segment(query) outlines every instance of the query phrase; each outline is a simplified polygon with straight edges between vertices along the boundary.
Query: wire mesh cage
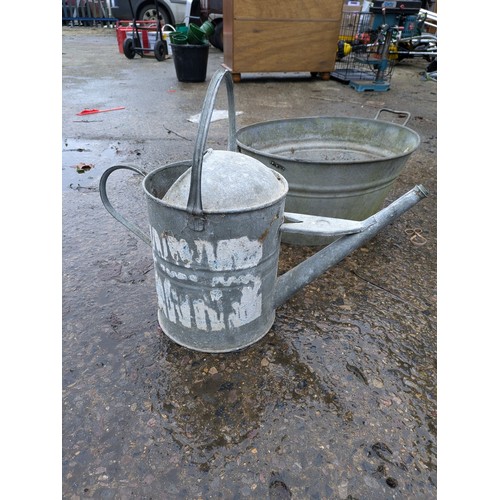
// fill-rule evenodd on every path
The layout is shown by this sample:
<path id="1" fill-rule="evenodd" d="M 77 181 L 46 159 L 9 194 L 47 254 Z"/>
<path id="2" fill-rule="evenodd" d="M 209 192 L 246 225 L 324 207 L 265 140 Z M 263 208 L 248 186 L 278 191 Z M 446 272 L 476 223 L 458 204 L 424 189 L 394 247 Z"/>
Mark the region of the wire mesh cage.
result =
<path id="1" fill-rule="evenodd" d="M 335 67 L 331 75 L 335 79 L 349 83 L 356 88 L 355 82 L 363 82 L 363 90 L 373 89 L 387 90 L 390 83 L 393 68 L 397 58 L 397 49 L 395 44 L 396 28 L 383 24 L 375 27 L 375 15 L 371 13 L 344 13 L 341 24 Z"/>

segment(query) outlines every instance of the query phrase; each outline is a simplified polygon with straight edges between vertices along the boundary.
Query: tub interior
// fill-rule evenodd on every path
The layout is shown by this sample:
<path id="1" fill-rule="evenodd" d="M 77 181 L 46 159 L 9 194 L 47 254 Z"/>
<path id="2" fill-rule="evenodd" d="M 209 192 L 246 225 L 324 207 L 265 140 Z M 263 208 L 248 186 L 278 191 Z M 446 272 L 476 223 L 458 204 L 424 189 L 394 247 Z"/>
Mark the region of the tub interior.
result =
<path id="1" fill-rule="evenodd" d="M 419 145 L 419 136 L 410 129 L 394 124 L 377 120 L 366 120 L 358 118 L 345 118 L 318 117 L 264 122 L 244 127 L 237 132 L 237 144 L 243 150 L 252 150 L 262 155 L 300 162 L 329 163 L 351 163 L 391 159 L 398 156 L 407 155 L 414 151 Z"/>
<path id="2" fill-rule="evenodd" d="M 330 163 L 337 162 L 352 162 L 376 160 L 392 156 L 392 151 L 367 144 L 362 144 L 347 142 L 334 144 L 330 141 L 325 141 L 312 140 L 302 143 L 282 141 L 277 145 L 258 148 L 262 154 L 276 156 L 290 160 L 303 162 L 326 162 Z"/>

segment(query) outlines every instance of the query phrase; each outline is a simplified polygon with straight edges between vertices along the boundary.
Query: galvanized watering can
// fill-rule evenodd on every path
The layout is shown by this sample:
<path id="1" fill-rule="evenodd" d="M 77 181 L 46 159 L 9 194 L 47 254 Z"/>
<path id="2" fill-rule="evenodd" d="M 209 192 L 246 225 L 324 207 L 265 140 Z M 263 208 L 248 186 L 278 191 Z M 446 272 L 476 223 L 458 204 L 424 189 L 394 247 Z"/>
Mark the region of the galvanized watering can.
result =
<path id="1" fill-rule="evenodd" d="M 152 248 L 158 301 L 158 321 L 164 333 L 175 342 L 190 349 L 206 352 L 227 352 L 241 349 L 258 341 L 270 330 L 275 318 L 275 310 L 295 293 L 370 239 L 380 230 L 428 195 L 425 188 L 417 186 L 384 209 L 363 221 L 354 221 L 288 213 L 284 209 L 288 186 L 286 179 L 254 158 L 236 152 L 236 129 L 233 84 L 229 71 L 221 69 L 211 79 L 204 102 L 192 161 L 180 161 L 147 173 L 131 165 L 116 165 L 105 171 L 100 181 L 100 195 L 105 208 L 120 222 Z M 142 186 L 147 200 L 150 236 L 129 221 L 112 206 L 108 198 L 106 185 L 109 175 L 117 169 L 128 169 L 144 175 Z M 282 276 L 277 277 L 281 233 L 316 234 L 339 238 Z M 208 129 L 218 89 L 223 79 L 226 83 L 229 112 L 229 138 L 227 151 L 205 151 Z"/>

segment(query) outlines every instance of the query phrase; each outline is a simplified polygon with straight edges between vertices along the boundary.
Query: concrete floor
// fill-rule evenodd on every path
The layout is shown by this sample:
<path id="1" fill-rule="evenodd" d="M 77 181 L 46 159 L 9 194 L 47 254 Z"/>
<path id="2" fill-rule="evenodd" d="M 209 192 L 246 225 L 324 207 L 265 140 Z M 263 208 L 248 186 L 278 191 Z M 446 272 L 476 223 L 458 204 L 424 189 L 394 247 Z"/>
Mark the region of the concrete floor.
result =
<path id="1" fill-rule="evenodd" d="M 437 208 L 436 121 L 437 83 L 422 78 L 427 62 L 409 59 L 396 65 L 389 92 L 358 92 L 338 82 L 313 79 L 309 74 L 247 75 L 235 87 L 237 128 L 265 120 L 328 115 L 373 118 L 381 107 L 411 112 L 408 126 L 420 135 L 421 143 L 396 182 L 386 202 L 392 201 L 419 183 L 425 185 L 431 195 L 277 309 L 273 329 L 260 341 L 239 353 L 207 354 L 181 348 L 159 330 L 151 249 L 111 217 L 101 204 L 98 189 L 100 175 L 113 164 L 132 164 L 148 172 L 166 164 L 191 159 L 198 126 L 188 119 L 200 112 L 210 78 L 223 62 L 223 53 L 211 47 L 206 83 L 178 83 L 172 59 L 160 62 L 148 57 L 129 60 L 119 53 L 114 30 L 63 28 L 62 164 L 63 225 L 63 498 L 265 498 L 274 494 L 277 474 L 294 498 L 390 498 L 436 498 L 436 212 Z M 118 172 L 110 190 L 118 209 L 147 231 L 147 217 L 140 176 Z M 315 248 L 281 244 L 280 271 L 284 271 L 315 252 Z M 211 123 L 207 146 L 225 150 L 229 123 L 225 119 Z M 107 109 L 119 106 L 126 109 L 85 116 L 76 115 L 85 108 Z M 223 90 L 217 98 L 216 109 L 228 109 Z M 419 229 L 425 240 L 411 239 Z"/>

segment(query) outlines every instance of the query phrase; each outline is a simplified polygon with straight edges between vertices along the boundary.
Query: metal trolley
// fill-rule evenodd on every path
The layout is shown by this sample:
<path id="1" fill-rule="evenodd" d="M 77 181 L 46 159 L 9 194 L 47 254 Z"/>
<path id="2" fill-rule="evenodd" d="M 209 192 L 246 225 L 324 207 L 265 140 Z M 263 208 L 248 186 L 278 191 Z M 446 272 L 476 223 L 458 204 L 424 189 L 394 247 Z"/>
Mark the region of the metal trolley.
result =
<path id="1" fill-rule="evenodd" d="M 374 1 L 369 12 L 344 13 L 342 19 L 335 68 L 331 75 L 334 79 L 345 82 L 358 91 L 371 90 L 385 91 L 389 89 L 393 69 L 396 63 L 406 58 L 422 57 L 431 62 L 437 58 L 437 36 L 426 32 L 424 26 L 428 12 L 420 9 L 421 2 Z"/>
<path id="2" fill-rule="evenodd" d="M 129 59 L 133 59 L 137 53 L 142 57 L 148 52 L 152 52 L 158 61 L 162 61 L 166 59 L 167 51 L 167 44 L 165 40 L 163 40 L 161 22 L 158 14 L 159 10 L 157 0 L 155 0 L 156 18 L 155 34 L 156 33 L 155 41 L 152 47 L 146 42 L 141 41 L 140 33 L 145 34 L 148 38 L 148 33 L 152 33 L 151 24 L 146 25 L 148 26 L 139 25 L 137 20 L 130 0 L 128 0 L 132 15 L 133 20 L 132 25 L 132 38 L 127 37 L 123 42 L 123 54 Z"/>

